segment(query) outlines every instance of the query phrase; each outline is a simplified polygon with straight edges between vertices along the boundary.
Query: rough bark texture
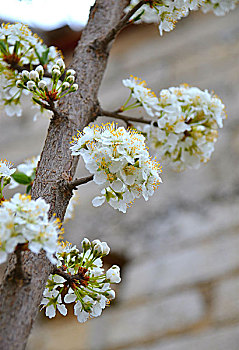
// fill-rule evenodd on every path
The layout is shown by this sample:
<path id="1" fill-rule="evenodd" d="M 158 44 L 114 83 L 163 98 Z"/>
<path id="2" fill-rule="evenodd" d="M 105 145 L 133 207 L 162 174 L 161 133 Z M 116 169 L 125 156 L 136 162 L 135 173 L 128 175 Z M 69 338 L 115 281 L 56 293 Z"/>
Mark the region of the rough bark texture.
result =
<path id="1" fill-rule="evenodd" d="M 74 175 L 78 161 L 78 157 L 72 157 L 69 148 L 69 142 L 78 129 L 82 129 L 98 114 L 98 103 L 97 96 L 107 62 L 109 50 L 109 45 L 100 45 L 101 41 L 118 22 L 123 15 L 123 10 L 129 0 L 98 0 L 91 10 L 90 18 L 76 49 L 71 66 L 76 70 L 77 81 L 79 88 L 77 92 L 68 96 L 60 104 L 58 112 L 61 117 L 55 117 L 51 121 L 32 190 L 32 197 L 37 198 L 41 196 L 51 205 L 50 214 L 55 213 L 62 220 L 72 192 L 66 187 L 66 183 L 71 180 Z M 5 350 L 24 349 L 33 323 L 36 317 L 46 281 L 53 267 L 42 253 L 37 256 L 29 252 L 22 252 L 22 264 L 23 270 L 30 278 L 30 283 L 23 280 L 16 280 L 11 273 L 14 269 L 16 258 L 12 255 L 1 287 L 0 294 L 0 349 Z"/>

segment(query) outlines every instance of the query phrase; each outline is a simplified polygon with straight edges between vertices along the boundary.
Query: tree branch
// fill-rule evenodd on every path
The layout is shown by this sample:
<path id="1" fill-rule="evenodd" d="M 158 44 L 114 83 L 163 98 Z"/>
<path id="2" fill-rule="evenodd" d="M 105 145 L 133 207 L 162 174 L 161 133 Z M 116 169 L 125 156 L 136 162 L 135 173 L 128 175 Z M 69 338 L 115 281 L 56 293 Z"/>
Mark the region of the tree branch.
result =
<path id="1" fill-rule="evenodd" d="M 151 124 L 152 121 L 141 119 L 143 118 L 137 118 L 129 116 L 127 116 L 120 114 L 116 111 L 114 112 L 106 111 L 101 109 L 101 113 L 100 116 L 106 116 L 112 118 L 119 119 L 125 121 L 128 125 L 130 122 L 134 122 L 146 124 Z"/>
<path id="2" fill-rule="evenodd" d="M 75 179 L 75 180 L 69 183 L 68 184 L 68 188 L 71 190 L 77 189 L 75 188 L 80 185 L 85 184 L 93 180 L 93 175 L 92 175 L 78 179 Z"/>
<path id="3" fill-rule="evenodd" d="M 130 23 L 129 21 L 130 19 L 146 2 L 145 0 L 141 0 L 138 4 L 129 11 L 116 25 L 116 26 L 111 29 L 103 39 L 101 42 L 101 45 L 105 46 L 109 44 L 124 27 Z"/>

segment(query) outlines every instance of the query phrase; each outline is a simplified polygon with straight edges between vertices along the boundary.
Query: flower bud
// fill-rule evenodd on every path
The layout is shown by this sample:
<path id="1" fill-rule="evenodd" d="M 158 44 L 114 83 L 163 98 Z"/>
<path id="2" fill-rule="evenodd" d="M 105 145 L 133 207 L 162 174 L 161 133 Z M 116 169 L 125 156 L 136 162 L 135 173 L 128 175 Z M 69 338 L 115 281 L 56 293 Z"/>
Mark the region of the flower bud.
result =
<path id="1" fill-rule="evenodd" d="M 29 79 L 29 72 L 27 70 L 23 70 L 21 74 L 22 77 L 24 81 L 30 80 Z"/>
<path id="2" fill-rule="evenodd" d="M 84 238 L 81 243 L 82 247 L 84 250 L 88 250 L 89 249 L 91 245 L 90 241 L 86 238 Z"/>
<path id="3" fill-rule="evenodd" d="M 44 80 L 42 80 L 38 83 L 38 87 L 43 90 L 45 89 L 47 84 L 46 83 Z"/>
<path id="4" fill-rule="evenodd" d="M 27 82 L 27 89 L 31 91 L 34 91 L 36 89 L 36 85 L 34 81 L 31 80 Z"/>
<path id="5" fill-rule="evenodd" d="M 101 242 L 101 245 L 103 249 L 103 255 L 108 255 L 110 251 L 110 247 L 108 246 L 106 242 Z"/>
<path id="6" fill-rule="evenodd" d="M 19 88 L 24 87 L 24 86 L 21 80 L 17 80 L 16 82 L 16 86 Z"/>
<path id="7" fill-rule="evenodd" d="M 94 253 L 92 254 L 96 255 L 100 255 L 99 256 L 103 254 L 103 248 L 101 244 L 102 243 L 98 243 L 94 245 Z"/>
<path id="8" fill-rule="evenodd" d="M 66 90 L 70 88 L 70 83 L 68 82 L 64 82 L 62 86 L 62 91 Z"/>
<path id="9" fill-rule="evenodd" d="M 34 81 L 39 81 L 39 75 L 37 71 L 31 71 L 29 74 L 29 78 Z"/>
<path id="10" fill-rule="evenodd" d="M 71 92 L 74 92 L 78 90 L 78 84 L 73 84 L 70 89 Z"/>
<path id="11" fill-rule="evenodd" d="M 54 78 L 62 76 L 61 75 L 61 73 L 59 69 L 56 69 L 52 70 L 52 77 Z"/>
<path id="12" fill-rule="evenodd" d="M 53 70 L 57 70 L 55 69 L 60 70 L 60 67 L 57 65 L 53 65 L 51 70 L 52 70 L 53 73 Z"/>
<path id="13" fill-rule="evenodd" d="M 61 58 L 57 60 L 56 63 L 60 68 L 60 69 L 64 71 L 65 69 L 65 64 L 63 60 L 63 58 L 62 60 Z"/>
<path id="14" fill-rule="evenodd" d="M 114 290 L 110 290 L 105 292 L 105 296 L 110 300 L 115 299 L 115 291 Z"/>
<path id="15" fill-rule="evenodd" d="M 71 84 L 74 83 L 75 79 L 76 78 L 72 75 L 71 75 L 67 77 L 66 80 L 68 82 Z"/>
<path id="16" fill-rule="evenodd" d="M 42 65 L 38 65 L 40 66 L 37 66 L 35 70 L 39 75 L 40 78 L 42 78 L 44 73 L 44 69 L 43 69 Z"/>
<path id="17" fill-rule="evenodd" d="M 75 70 L 71 69 L 67 70 L 66 74 L 67 78 L 68 76 L 73 75 L 73 77 L 76 73 Z"/>

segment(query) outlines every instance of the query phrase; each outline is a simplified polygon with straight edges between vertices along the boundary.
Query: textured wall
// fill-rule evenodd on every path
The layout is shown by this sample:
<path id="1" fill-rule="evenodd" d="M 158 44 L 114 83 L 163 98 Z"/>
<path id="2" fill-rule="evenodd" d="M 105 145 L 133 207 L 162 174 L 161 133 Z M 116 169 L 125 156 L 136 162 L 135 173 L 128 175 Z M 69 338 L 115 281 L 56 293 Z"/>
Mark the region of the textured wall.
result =
<path id="1" fill-rule="evenodd" d="M 91 201 L 97 188 L 93 185 L 84 185 L 80 190 L 80 202 L 77 208 L 75 220 L 66 225 L 67 238 L 76 244 L 84 237 L 106 239 L 112 248 L 116 260 L 122 256 L 126 261 L 123 272 L 123 280 L 118 290 L 116 303 L 103 313 L 102 317 L 80 326 L 73 316 L 65 320 L 61 316 L 50 322 L 41 317 L 32 334 L 28 349 L 105 350 L 127 349 L 132 350 L 210 350 L 239 350 L 239 210 L 239 117 L 238 113 L 239 87 L 239 8 L 223 18 L 195 13 L 179 23 L 174 31 L 161 37 L 154 26 L 141 26 L 123 33 L 114 47 L 110 62 L 101 91 L 100 98 L 104 107 L 110 109 L 117 108 L 128 94 L 122 86 L 121 79 L 133 74 L 143 78 L 156 91 L 185 82 L 203 89 L 213 89 L 223 100 L 227 107 L 228 115 L 211 161 L 199 170 L 176 174 L 163 165 L 163 183 L 149 202 L 137 201 L 125 216 L 108 207 L 92 208 Z M 1 156 L 16 162 L 22 160 L 22 150 L 27 155 L 35 155 L 44 138 L 47 120 L 33 124 L 27 116 L 22 120 L 12 120 L 2 117 L 0 123 L 2 134 L 0 142 Z"/>

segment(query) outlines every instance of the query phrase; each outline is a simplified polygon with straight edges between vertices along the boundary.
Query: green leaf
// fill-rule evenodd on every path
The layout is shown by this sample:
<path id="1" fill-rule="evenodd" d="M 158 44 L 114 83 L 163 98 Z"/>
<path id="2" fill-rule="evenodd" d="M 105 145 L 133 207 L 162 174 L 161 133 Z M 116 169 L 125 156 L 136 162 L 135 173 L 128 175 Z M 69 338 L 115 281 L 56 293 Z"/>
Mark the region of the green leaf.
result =
<path id="1" fill-rule="evenodd" d="M 31 180 L 32 181 L 30 177 L 25 174 L 21 172 L 14 172 L 16 173 L 12 174 L 12 178 L 17 182 L 20 184 L 24 185 L 28 185 L 31 184 Z"/>
<path id="2" fill-rule="evenodd" d="M 17 56 L 18 52 L 20 45 L 20 41 L 16 41 L 16 42 L 14 46 L 14 52 Z"/>
<path id="3" fill-rule="evenodd" d="M 1 51 L 5 54 L 7 54 L 7 49 L 5 44 L 3 40 L 0 40 L 0 51 Z"/>
<path id="4" fill-rule="evenodd" d="M 143 10 L 138 14 L 140 15 L 137 15 L 134 19 L 133 17 L 133 22 L 135 22 L 139 20 L 140 20 L 141 16 L 144 14 L 145 10 Z"/>
<path id="5" fill-rule="evenodd" d="M 26 192 L 27 195 L 30 191 L 32 187 L 32 185 L 30 183 L 27 187 Z"/>
<path id="6" fill-rule="evenodd" d="M 48 47 L 47 50 L 42 53 L 42 56 L 40 61 L 43 66 L 47 63 L 48 59 L 49 49 Z"/>

